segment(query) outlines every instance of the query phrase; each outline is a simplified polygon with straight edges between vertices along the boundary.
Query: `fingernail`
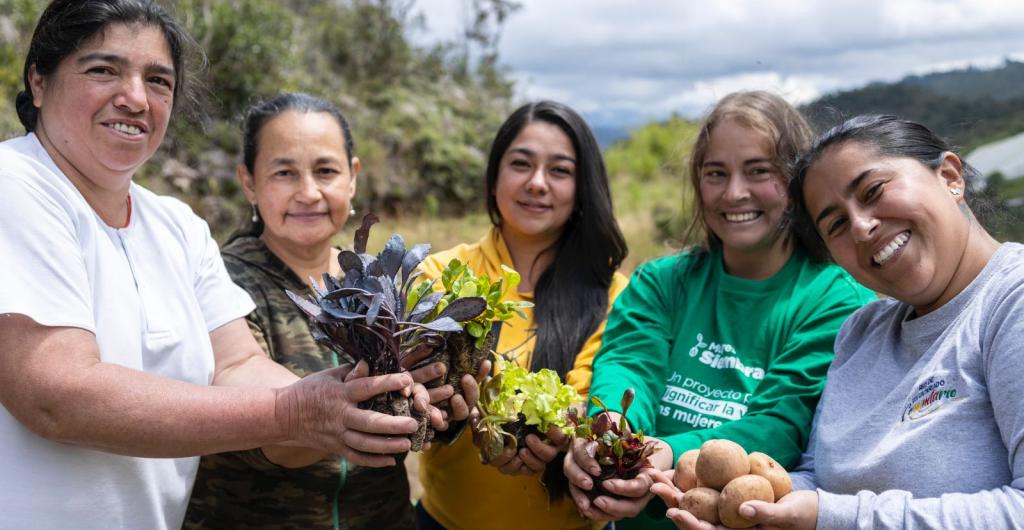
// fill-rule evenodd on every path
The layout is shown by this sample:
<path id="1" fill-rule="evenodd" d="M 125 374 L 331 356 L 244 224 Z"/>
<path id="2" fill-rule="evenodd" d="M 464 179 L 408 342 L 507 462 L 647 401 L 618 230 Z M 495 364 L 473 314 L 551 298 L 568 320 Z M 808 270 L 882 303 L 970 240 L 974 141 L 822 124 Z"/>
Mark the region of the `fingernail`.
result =
<path id="1" fill-rule="evenodd" d="M 738 513 L 745 517 L 751 517 L 756 514 L 756 510 L 752 507 L 746 504 L 744 504 L 739 507 Z"/>

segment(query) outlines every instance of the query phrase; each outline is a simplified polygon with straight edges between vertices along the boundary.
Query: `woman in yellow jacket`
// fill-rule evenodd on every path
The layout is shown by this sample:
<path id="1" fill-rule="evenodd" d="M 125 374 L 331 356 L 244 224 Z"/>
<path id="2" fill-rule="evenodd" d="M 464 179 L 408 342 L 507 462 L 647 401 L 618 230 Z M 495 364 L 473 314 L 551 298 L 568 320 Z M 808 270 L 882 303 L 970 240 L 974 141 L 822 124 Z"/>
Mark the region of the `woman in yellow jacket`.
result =
<path id="1" fill-rule="evenodd" d="M 496 351 L 533 371 L 550 367 L 585 397 L 589 390 L 593 357 L 600 345 L 608 310 L 628 281 L 617 270 L 628 251 L 614 216 L 606 171 L 597 142 L 584 120 L 568 106 L 544 100 L 519 107 L 500 128 L 491 147 L 486 176 L 486 201 L 493 227 L 476 243 L 460 245 L 429 257 L 422 265 L 428 277 L 438 277 L 452 257 L 468 263 L 475 273 L 500 278 L 502 264 L 520 272 L 523 281 L 505 299 L 533 302 L 535 308 L 526 310 L 526 320 L 515 318 L 501 325 Z M 562 456 L 566 444 L 559 440 L 544 442 L 531 434 L 525 447 L 505 454 L 490 465 L 483 465 L 470 436 L 462 436 L 451 446 L 437 444 L 422 456 L 421 477 L 425 492 L 417 509 L 418 528 L 478 529 L 487 528 L 583 529 L 589 526 L 569 499 L 550 503 L 539 476 L 547 462 Z"/>

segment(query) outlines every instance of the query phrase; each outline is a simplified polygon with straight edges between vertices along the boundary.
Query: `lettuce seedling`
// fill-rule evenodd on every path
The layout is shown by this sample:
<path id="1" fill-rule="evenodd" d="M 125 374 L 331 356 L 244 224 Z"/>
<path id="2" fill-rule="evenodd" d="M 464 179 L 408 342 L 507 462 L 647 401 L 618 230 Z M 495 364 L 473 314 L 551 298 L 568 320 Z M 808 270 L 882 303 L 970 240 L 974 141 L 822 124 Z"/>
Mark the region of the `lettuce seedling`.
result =
<path id="1" fill-rule="evenodd" d="M 498 375 L 488 378 L 481 386 L 481 395 L 477 405 L 482 415 L 475 427 L 478 436 L 482 463 L 486 464 L 499 456 L 506 447 L 517 448 L 525 444 L 525 437 L 532 433 L 544 438 L 550 427 L 555 426 L 567 436 L 573 435 L 574 427 L 570 420 L 570 412 L 574 405 L 581 402 L 582 398 L 573 387 L 562 383 L 556 371 L 548 369 L 533 372 L 499 357 L 496 361 L 499 371 Z"/>

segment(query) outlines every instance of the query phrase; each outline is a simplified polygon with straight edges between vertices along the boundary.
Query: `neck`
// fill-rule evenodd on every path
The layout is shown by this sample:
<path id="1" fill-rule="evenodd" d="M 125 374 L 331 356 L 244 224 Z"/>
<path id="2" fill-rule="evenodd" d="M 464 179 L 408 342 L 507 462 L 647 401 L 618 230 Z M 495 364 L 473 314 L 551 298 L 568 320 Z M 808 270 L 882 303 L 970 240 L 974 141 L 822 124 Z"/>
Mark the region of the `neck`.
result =
<path id="1" fill-rule="evenodd" d="M 752 280 L 764 280 L 770 278 L 783 268 L 793 254 L 793 243 L 786 241 L 784 237 L 779 237 L 769 249 L 750 252 L 744 252 L 728 248 L 723 249 L 723 261 L 726 272 L 734 276 Z"/>
<path id="2" fill-rule="evenodd" d="M 310 276 L 319 282 L 323 273 L 327 272 L 336 277 L 340 274 L 340 267 L 337 263 L 337 251 L 331 247 L 329 240 L 314 246 L 299 246 L 274 238 L 265 231 L 261 237 L 268 249 L 286 264 L 304 283 L 309 284 Z"/>
<path id="3" fill-rule="evenodd" d="M 81 194 L 87 203 L 97 214 L 104 223 L 111 227 L 120 228 L 127 226 L 129 219 L 129 212 L 128 197 L 132 174 L 125 175 L 120 179 L 116 179 L 118 185 L 112 189 L 101 186 L 85 176 L 81 171 L 56 148 L 49 138 L 40 119 L 34 132 L 42 145 L 56 165 Z"/>
<path id="4" fill-rule="evenodd" d="M 558 236 L 550 238 L 528 238 L 520 237 L 509 230 L 501 229 L 502 236 L 505 242 L 512 260 L 514 269 L 522 276 L 516 291 L 523 293 L 533 291 L 542 274 L 554 260 L 555 254 L 554 246 L 557 242 Z"/>
<path id="5" fill-rule="evenodd" d="M 915 316 L 921 316 L 933 311 L 944 305 L 961 292 L 979 275 L 1001 244 L 996 240 L 971 217 L 967 238 L 967 242 L 960 257 L 959 263 L 947 287 L 935 301 L 921 306 L 915 306 Z"/>

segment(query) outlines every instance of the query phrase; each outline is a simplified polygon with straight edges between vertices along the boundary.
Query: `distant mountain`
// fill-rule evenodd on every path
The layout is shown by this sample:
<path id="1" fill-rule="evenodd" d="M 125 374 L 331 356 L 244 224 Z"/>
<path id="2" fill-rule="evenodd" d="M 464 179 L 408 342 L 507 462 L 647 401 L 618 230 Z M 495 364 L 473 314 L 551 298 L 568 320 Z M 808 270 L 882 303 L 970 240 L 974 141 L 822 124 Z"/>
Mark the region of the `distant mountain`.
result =
<path id="1" fill-rule="evenodd" d="M 910 76 L 896 83 L 874 83 L 862 88 L 827 95 L 801 108 L 818 130 L 823 130 L 851 116 L 868 113 L 894 114 L 923 123 L 964 151 L 1024 131 L 1024 63 L 1007 60 L 1002 67 L 988 70 L 974 68 L 917 76 Z"/>
<path id="2" fill-rule="evenodd" d="M 592 129 L 601 149 L 604 150 L 617 141 L 630 137 L 630 129 L 622 125 L 593 125 Z"/>

